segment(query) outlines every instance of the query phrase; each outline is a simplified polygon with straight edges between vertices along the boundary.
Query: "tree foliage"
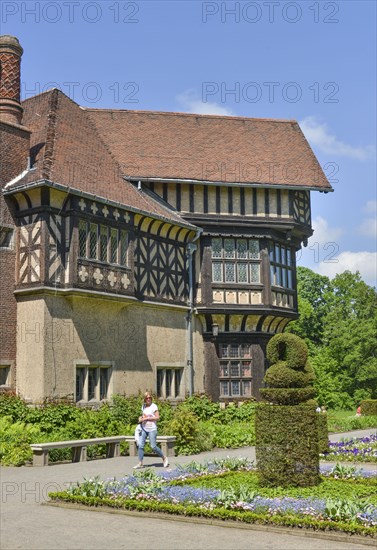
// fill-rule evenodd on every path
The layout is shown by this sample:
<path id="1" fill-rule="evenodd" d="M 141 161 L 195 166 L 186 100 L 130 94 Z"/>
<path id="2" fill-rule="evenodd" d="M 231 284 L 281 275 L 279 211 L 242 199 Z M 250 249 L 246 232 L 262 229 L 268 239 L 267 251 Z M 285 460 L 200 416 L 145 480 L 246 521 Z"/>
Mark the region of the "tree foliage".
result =
<path id="1" fill-rule="evenodd" d="M 377 294 L 375 289 L 366 285 L 358 273 L 345 272 L 337 275 L 331 280 L 327 277 L 315 273 L 307 268 L 299 267 L 297 271 L 298 283 L 298 298 L 300 319 L 291 324 L 288 330 L 304 338 L 308 345 L 311 363 L 315 370 L 317 378 L 315 384 L 320 404 L 336 408 L 351 408 L 357 406 L 362 399 L 377 398 Z"/>

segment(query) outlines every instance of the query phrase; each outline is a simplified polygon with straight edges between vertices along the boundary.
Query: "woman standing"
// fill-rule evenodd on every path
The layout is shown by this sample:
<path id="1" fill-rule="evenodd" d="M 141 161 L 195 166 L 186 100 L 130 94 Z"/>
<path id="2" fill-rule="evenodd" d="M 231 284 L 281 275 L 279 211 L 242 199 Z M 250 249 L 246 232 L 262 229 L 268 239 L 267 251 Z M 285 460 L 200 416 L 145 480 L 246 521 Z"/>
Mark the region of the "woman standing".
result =
<path id="1" fill-rule="evenodd" d="M 156 441 L 157 435 L 157 421 L 160 419 L 157 405 L 152 400 L 152 396 L 150 392 L 146 392 L 144 395 L 144 402 L 142 408 L 142 416 L 139 417 L 139 423 L 141 423 L 142 429 L 142 433 L 138 449 L 138 453 L 139 463 L 133 469 L 137 469 L 143 468 L 144 448 L 147 437 L 149 437 L 149 440 L 152 451 L 162 458 L 164 468 L 169 466 L 168 458 L 164 456 L 161 450 L 157 445 Z"/>

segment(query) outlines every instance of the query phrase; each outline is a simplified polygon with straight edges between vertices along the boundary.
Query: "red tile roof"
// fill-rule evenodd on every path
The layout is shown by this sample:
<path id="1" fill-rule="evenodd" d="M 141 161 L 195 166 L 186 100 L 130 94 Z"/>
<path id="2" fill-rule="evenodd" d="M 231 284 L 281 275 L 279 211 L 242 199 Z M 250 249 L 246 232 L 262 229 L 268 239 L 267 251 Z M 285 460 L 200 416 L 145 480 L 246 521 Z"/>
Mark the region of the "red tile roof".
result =
<path id="1" fill-rule="evenodd" d="M 14 184 L 12 188 L 36 182 L 43 179 L 94 195 L 100 198 L 118 202 L 125 206 L 186 226 L 192 226 L 180 217 L 178 213 L 151 197 L 149 193 L 140 192 L 129 182 L 122 177 L 121 170 L 108 147 L 103 141 L 87 112 L 80 107 L 59 90 L 55 89 L 23 101 L 24 113 L 23 124 L 31 130 L 31 161 L 33 169 L 25 177 Z"/>
<path id="2" fill-rule="evenodd" d="M 23 101 L 24 114 L 23 124 L 31 129 L 31 157 L 33 169 L 23 178 L 15 183 L 12 188 L 42 180 L 48 180 L 108 200 L 117 202 L 134 209 L 184 225 L 190 225 L 182 219 L 178 213 L 150 194 L 138 191 L 124 176 L 130 179 L 144 179 L 184 180 L 297 187 L 329 191 L 331 187 L 298 124 L 294 121 L 139 111 L 86 109 L 79 106 L 59 90 L 55 89 Z"/>
<path id="3" fill-rule="evenodd" d="M 177 113 L 97 109 L 85 109 L 109 149 L 120 165 L 123 173 L 130 178 L 147 178 L 188 180 L 301 187 L 323 190 L 332 190 L 330 185 L 297 122 L 292 120 L 259 119 Z"/>

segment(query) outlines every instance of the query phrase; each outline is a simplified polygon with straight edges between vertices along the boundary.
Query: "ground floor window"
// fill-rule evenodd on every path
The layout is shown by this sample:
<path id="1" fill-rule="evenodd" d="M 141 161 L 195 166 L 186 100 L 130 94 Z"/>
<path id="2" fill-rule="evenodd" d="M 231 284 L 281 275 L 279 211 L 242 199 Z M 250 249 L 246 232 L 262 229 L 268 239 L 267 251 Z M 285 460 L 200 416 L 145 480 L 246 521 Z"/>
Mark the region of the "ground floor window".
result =
<path id="1" fill-rule="evenodd" d="M 252 385 L 252 369 L 251 344 L 233 344 L 220 344 L 219 351 L 219 364 L 220 370 L 219 374 L 220 384 L 220 397 L 226 398 L 229 397 L 251 397 Z"/>
<path id="2" fill-rule="evenodd" d="M 157 396 L 163 398 L 174 398 L 183 397 L 184 393 L 183 386 L 183 367 L 176 368 L 170 367 L 157 367 Z"/>
<path id="3" fill-rule="evenodd" d="M 10 365 L 1 365 L 0 363 L 0 386 L 10 386 Z"/>
<path id="4" fill-rule="evenodd" d="M 76 379 L 75 398 L 76 402 L 84 401 L 85 402 L 106 400 L 110 398 L 110 385 L 112 373 L 112 369 L 111 365 L 76 365 Z"/>
<path id="5" fill-rule="evenodd" d="M 8 226 L 0 226 L 0 248 L 7 248 L 11 249 L 13 248 L 14 236 L 14 230 L 12 227 Z"/>

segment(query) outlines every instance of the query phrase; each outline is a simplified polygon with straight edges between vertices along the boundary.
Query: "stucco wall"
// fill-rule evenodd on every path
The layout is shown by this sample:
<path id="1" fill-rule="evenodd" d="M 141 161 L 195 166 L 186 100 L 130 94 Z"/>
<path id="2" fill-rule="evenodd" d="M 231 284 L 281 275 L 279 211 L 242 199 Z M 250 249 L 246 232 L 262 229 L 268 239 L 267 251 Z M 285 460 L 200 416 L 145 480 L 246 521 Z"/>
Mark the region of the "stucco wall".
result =
<path id="1" fill-rule="evenodd" d="M 67 297 L 48 295 L 43 297 L 23 298 L 18 300 L 18 324 L 22 324 L 23 339 L 19 339 L 18 346 L 17 367 L 19 376 L 17 389 L 21 395 L 36 402 L 46 397 L 73 397 L 75 389 L 75 365 L 95 364 L 111 362 L 113 366 L 112 392 L 131 395 L 146 389 L 156 390 L 156 366 L 172 366 L 187 367 L 187 347 L 186 310 L 129 303 L 122 301 L 75 296 Z M 204 358 L 200 323 L 194 334 L 194 391 L 203 391 Z M 184 390 L 188 391 L 188 373 L 185 371 Z"/>

